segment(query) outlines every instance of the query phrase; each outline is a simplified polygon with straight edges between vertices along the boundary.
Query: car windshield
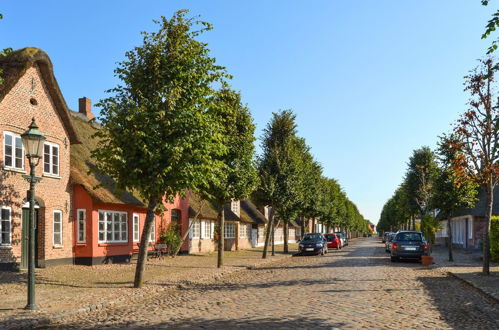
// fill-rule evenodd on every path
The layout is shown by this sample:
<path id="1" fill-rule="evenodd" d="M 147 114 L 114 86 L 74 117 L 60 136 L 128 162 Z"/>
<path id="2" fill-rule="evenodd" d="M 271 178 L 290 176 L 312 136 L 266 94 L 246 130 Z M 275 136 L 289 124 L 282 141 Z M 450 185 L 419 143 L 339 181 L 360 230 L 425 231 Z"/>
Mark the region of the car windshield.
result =
<path id="1" fill-rule="evenodd" d="M 326 238 L 328 242 L 334 241 L 336 239 L 336 235 L 332 234 L 328 235 L 326 235 Z"/>
<path id="2" fill-rule="evenodd" d="M 343 238 L 344 236 L 344 234 L 342 233 L 336 233 L 339 237 Z"/>
<path id="3" fill-rule="evenodd" d="M 303 241 L 317 241 L 322 239 L 322 235 L 320 234 L 308 234 L 304 236 Z"/>
<path id="4" fill-rule="evenodd" d="M 398 241 L 422 241 L 422 237 L 420 233 L 410 232 L 404 232 L 406 233 L 401 233 L 397 234 L 396 239 Z"/>

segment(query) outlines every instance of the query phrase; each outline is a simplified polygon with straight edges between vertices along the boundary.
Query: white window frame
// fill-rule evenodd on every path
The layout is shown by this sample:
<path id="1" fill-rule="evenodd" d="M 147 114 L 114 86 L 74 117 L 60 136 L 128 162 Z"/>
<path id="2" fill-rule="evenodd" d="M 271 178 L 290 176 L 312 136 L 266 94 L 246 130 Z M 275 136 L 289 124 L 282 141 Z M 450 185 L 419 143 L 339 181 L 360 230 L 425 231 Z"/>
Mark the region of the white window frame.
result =
<path id="1" fill-rule="evenodd" d="M 44 175 L 45 174 L 49 174 L 47 175 L 59 177 L 60 175 L 60 147 L 58 144 L 50 142 L 45 142 L 43 148 L 43 162 L 42 166 Z M 45 146 L 50 146 L 49 163 L 49 172 L 45 172 Z M 53 160 L 54 152 L 54 148 L 57 148 L 57 173 L 54 173 L 54 165 Z"/>
<path id="2" fill-rule="evenodd" d="M 224 238 L 227 239 L 232 239 L 236 238 L 236 223 L 232 222 L 224 222 Z M 231 228 L 231 230 L 230 231 L 227 229 Z M 230 237 L 229 235 L 230 233 Z"/>
<path id="3" fill-rule="evenodd" d="M 3 161 L 5 169 L 24 170 L 25 165 L 24 161 L 25 157 L 25 151 L 24 146 L 20 135 L 12 132 L 6 131 L 5 131 L 3 135 L 4 140 L 3 141 Z M 12 140 L 12 152 L 10 156 L 11 156 L 12 160 L 12 165 L 7 167 L 6 162 L 6 137 L 7 135 L 11 136 Z M 15 166 L 16 160 L 15 154 L 16 144 L 16 138 L 17 138 L 21 139 L 22 158 L 21 159 L 22 164 L 20 168 Z"/>
<path id="4" fill-rule="evenodd" d="M 154 217 L 151 230 L 149 238 L 149 243 L 156 243 L 156 220 Z"/>
<path id="5" fill-rule="evenodd" d="M 7 243 L 3 242 L 2 237 L 3 236 L 2 234 L 4 233 L 3 226 L 4 219 L 1 219 L 1 212 L 0 215 L 0 246 L 11 246 L 12 242 L 12 211 L 11 207 L 1 206 L 0 209 L 2 210 L 4 209 L 9 210 L 9 220 L 8 218 L 9 226 L 9 242 Z"/>
<path id="6" fill-rule="evenodd" d="M 52 235 L 53 241 L 53 246 L 55 246 L 59 247 L 63 246 L 63 214 L 61 210 L 54 210 L 53 213 L 53 222 L 52 220 L 53 227 L 53 231 Z M 56 235 L 55 226 L 56 223 L 55 218 L 55 214 L 59 214 L 60 216 L 60 243 L 56 243 L 55 240 L 55 233 Z"/>
<path id="7" fill-rule="evenodd" d="M 140 240 L 140 218 L 139 214 L 135 213 L 133 213 L 132 216 L 132 241 L 135 242 L 139 242 Z"/>
<path id="8" fill-rule="evenodd" d="M 128 214 L 127 212 L 108 210 L 98 210 L 98 243 L 128 243 Z M 120 224 L 120 240 L 114 240 L 115 235 L 114 228 L 114 223 L 113 219 L 115 214 L 119 214 Z M 99 229 L 100 215 L 102 212 L 104 215 L 104 231 L 103 229 L 104 237 L 103 241 L 100 238 L 100 231 Z M 121 240 L 121 234 L 123 231 L 121 227 L 121 218 L 122 214 L 126 216 L 125 227 L 126 236 L 126 240 Z M 107 240 L 108 228 L 109 226 L 111 234 L 111 239 Z M 111 221 L 107 220 L 108 213 L 111 213 Z"/>
<path id="9" fill-rule="evenodd" d="M 468 221 L 468 239 L 473 239 L 473 218 L 469 218 Z"/>
<path id="10" fill-rule="evenodd" d="M 236 199 L 232 200 L 231 204 L 231 208 L 232 212 L 236 214 L 237 215 L 239 215 L 239 200 L 234 200 Z"/>
<path id="11" fill-rule="evenodd" d="M 208 238 L 208 239 L 213 237 L 212 226 L 212 221 L 208 220 L 204 220 L 203 224 L 204 230 L 204 238 Z"/>
<path id="12" fill-rule="evenodd" d="M 85 243 L 86 241 L 86 209 L 77 209 L 77 243 Z M 80 230 L 80 222 L 83 222 L 83 231 Z M 80 218 L 80 212 L 83 212 L 83 219 Z M 80 237 L 81 232 L 83 234 L 83 238 L 81 240 Z"/>
<path id="13" fill-rule="evenodd" d="M 191 220 L 194 221 L 194 222 L 191 227 L 191 238 L 196 239 L 200 239 L 201 237 L 201 223 L 198 219 L 197 221 Z"/>
<path id="14" fill-rule="evenodd" d="M 248 238 L 247 231 L 248 225 L 246 224 L 240 224 L 239 229 L 239 237 L 242 238 Z"/>

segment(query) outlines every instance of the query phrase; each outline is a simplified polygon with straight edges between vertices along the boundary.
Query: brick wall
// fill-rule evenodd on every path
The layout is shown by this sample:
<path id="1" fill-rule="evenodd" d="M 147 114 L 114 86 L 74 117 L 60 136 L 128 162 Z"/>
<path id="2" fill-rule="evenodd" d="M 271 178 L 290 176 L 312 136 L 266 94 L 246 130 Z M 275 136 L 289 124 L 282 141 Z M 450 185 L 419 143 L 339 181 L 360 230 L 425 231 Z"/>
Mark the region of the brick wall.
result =
<path id="1" fill-rule="evenodd" d="M 40 130 L 47 137 L 47 142 L 51 142 L 59 145 L 59 177 L 50 177 L 42 173 L 43 167 L 43 161 L 36 167 L 36 175 L 42 177 L 42 181 L 36 185 L 36 195 L 41 201 L 41 207 L 39 211 L 39 255 L 40 263 L 51 259 L 72 258 L 73 236 L 73 225 L 70 207 L 71 190 L 69 184 L 70 162 L 70 148 L 68 134 L 64 127 L 37 66 L 28 69 L 25 73 L 0 103 L 0 143 L 2 162 L 0 179 L 2 187 L 2 193 L 0 197 L 0 204 L 6 206 L 11 206 L 13 211 L 12 224 L 13 230 L 12 237 L 13 243 L 11 248 L 4 248 L 0 250 L 0 263 L 14 261 L 19 262 L 21 254 L 22 207 L 29 185 L 21 176 L 29 171 L 29 165 L 27 159 L 24 160 L 24 173 L 4 170 L 3 165 L 4 132 L 7 131 L 18 134 L 23 133 L 31 123 L 31 118 L 35 118 Z M 53 210 L 61 210 L 63 215 L 62 246 L 53 247 Z"/>

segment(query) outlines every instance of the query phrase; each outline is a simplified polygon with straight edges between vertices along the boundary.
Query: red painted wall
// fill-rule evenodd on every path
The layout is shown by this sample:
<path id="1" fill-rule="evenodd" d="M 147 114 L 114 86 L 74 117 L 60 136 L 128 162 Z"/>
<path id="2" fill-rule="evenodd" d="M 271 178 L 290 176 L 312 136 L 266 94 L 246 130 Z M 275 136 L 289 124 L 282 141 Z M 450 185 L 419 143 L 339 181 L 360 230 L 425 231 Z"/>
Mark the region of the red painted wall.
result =
<path id="1" fill-rule="evenodd" d="M 133 242 L 133 214 L 139 214 L 139 232 L 141 237 L 146 215 L 146 208 L 131 205 L 121 204 L 101 203 L 94 201 L 85 189 L 79 185 L 74 185 L 74 202 L 73 215 L 75 220 L 74 229 L 74 242 L 77 242 L 77 232 L 78 228 L 77 219 L 77 209 L 86 209 L 86 243 L 75 243 L 75 257 L 100 257 L 122 255 L 129 255 L 138 253 L 140 242 Z M 98 214 L 99 210 L 127 212 L 128 226 L 128 242 L 120 243 L 98 243 Z M 181 225 L 183 234 L 188 228 L 188 201 L 177 196 L 172 204 L 162 201 L 166 209 L 162 216 L 156 216 L 155 226 L 156 242 L 159 242 L 160 233 L 171 223 L 171 210 L 176 209 L 180 210 L 181 218 Z M 188 250 L 188 241 L 186 241 L 180 250 Z"/>

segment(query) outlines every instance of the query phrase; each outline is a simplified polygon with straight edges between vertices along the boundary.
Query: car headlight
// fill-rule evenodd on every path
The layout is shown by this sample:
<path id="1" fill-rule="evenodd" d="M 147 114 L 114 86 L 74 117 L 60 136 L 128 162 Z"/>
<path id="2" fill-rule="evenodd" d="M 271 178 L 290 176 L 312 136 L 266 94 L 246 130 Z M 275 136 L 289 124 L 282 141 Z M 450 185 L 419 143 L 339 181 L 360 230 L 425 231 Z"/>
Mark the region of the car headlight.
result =
<path id="1" fill-rule="evenodd" d="M 302 248 L 305 246 L 303 244 L 299 244 L 299 247 Z"/>
<path id="2" fill-rule="evenodd" d="M 321 243 L 319 243 L 315 246 L 318 247 L 323 247 L 323 244 Z"/>

